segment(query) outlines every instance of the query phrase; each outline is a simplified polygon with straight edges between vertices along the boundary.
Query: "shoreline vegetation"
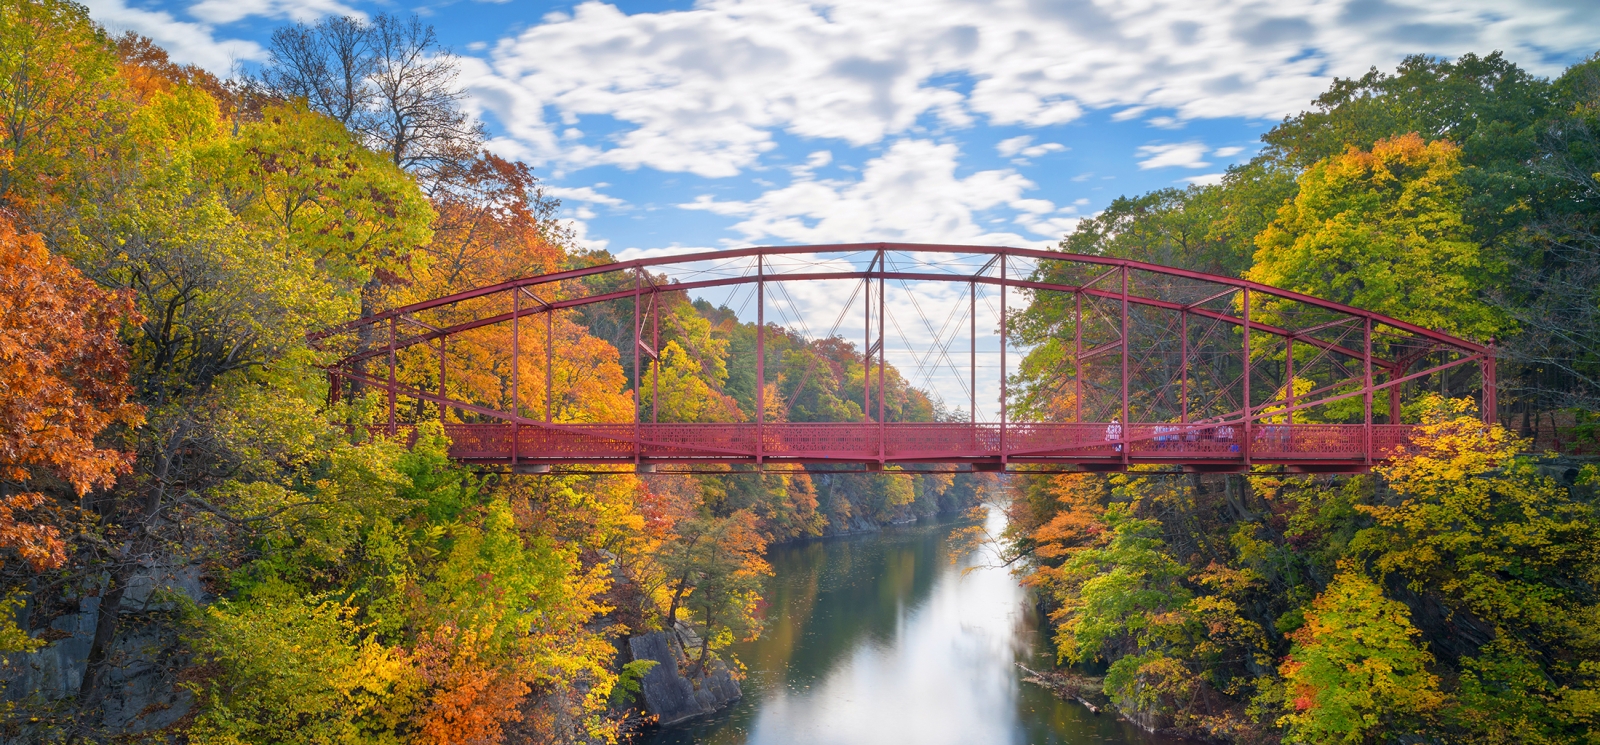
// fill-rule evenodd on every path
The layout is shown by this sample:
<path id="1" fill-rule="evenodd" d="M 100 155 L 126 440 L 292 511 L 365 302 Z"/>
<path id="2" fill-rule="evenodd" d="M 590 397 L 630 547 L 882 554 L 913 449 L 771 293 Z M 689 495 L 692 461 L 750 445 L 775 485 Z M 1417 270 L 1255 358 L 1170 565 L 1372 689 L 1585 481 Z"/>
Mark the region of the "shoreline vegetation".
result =
<path id="1" fill-rule="evenodd" d="M 171 60 L 150 38 L 111 35 L 69 0 L 0 0 L 0 606 L 0 742 L 372 743 L 618 742 L 643 720 L 642 664 L 627 661 L 628 639 L 687 623 L 699 648 L 682 650 L 685 679 L 743 670 L 727 648 L 762 633 L 768 546 L 964 510 L 1002 490 L 1009 503 L 1006 534 L 987 538 L 1046 602 L 1061 668 L 1033 675 L 1147 726 L 1236 743 L 1427 742 L 1593 743 L 1600 728 L 1600 467 L 1592 458 L 1525 455 L 1557 436 L 1569 453 L 1592 452 L 1600 416 L 1600 57 L 1544 80 L 1498 55 L 1408 59 L 1395 70 L 1336 82 L 1308 110 L 1271 128 L 1258 155 L 1214 184 L 1121 197 L 1062 239 L 1061 249 L 1249 278 L 1487 342 L 1502 350 L 1500 407 L 1486 427 L 1464 382 L 1446 374 L 1405 388 L 1403 418 L 1422 425 L 1413 451 L 1363 476 L 913 473 L 892 478 L 833 472 L 504 476 L 452 463 L 442 425 L 472 415 L 417 401 L 400 413 L 414 440 L 369 435 L 386 408 L 374 389 L 353 390 L 336 405 L 307 333 L 402 305 L 504 280 L 609 262 L 610 254 L 581 248 L 531 166 L 491 153 L 489 135 L 468 114 L 456 59 L 418 17 L 328 18 L 275 31 L 260 71 L 228 80 Z M 758 400 L 787 403 L 767 421 L 859 421 L 866 364 L 855 344 L 767 327 L 765 392 L 756 391 L 756 325 L 684 293 L 660 294 L 660 354 L 634 374 L 626 313 L 595 303 L 519 329 L 487 327 L 450 343 L 446 389 L 456 399 L 544 412 L 560 423 L 626 421 L 641 404 L 673 422 L 749 422 Z M 1025 354 L 1007 388 L 1014 417 L 1050 421 L 1069 411 L 1071 314 L 1043 295 L 1008 319 Z M 966 421 L 890 367 L 880 393 L 888 421 Z M 399 381 L 428 391 L 442 385 L 432 351 L 397 361 Z M 1296 422 L 1348 422 L 1361 411 L 1333 406 L 1293 413 Z M 513 374 L 542 376 L 550 349 L 552 385 L 510 387 Z M 1278 387 L 1311 391 L 1312 359 Z M 1282 351 L 1250 348 L 1268 370 Z"/>

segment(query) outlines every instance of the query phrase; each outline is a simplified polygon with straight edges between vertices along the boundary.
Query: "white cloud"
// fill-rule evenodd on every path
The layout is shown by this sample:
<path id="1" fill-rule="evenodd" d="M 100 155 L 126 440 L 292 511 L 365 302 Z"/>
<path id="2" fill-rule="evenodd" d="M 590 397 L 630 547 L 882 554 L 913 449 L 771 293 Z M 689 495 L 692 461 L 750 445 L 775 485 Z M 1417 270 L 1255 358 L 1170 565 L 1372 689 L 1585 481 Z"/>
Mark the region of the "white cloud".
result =
<path id="1" fill-rule="evenodd" d="M 1004 157 L 1019 155 L 1024 157 L 1012 161 L 1021 164 L 1027 164 L 1027 158 L 1035 158 L 1054 152 L 1062 152 L 1070 149 L 1060 143 L 1051 142 L 1032 145 L 1033 136 L 1020 136 L 1003 140 L 996 145 L 997 153 Z"/>
<path id="2" fill-rule="evenodd" d="M 1020 153 L 1027 157 L 1038 157 L 1053 152 L 1063 152 L 1070 149 L 1060 143 L 1050 142 L 1024 148 Z"/>
<path id="3" fill-rule="evenodd" d="M 883 155 L 866 163 L 858 180 L 799 179 L 787 186 L 768 191 L 749 201 L 718 201 L 705 194 L 680 207 L 743 219 L 731 227 L 749 243 L 770 242 L 816 244 L 883 240 L 997 245 L 1001 244 L 1026 245 L 1035 242 L 1017 234 L 989 231 L 979 225 L 974 213 L 1005 206 L 1024 211 L 1051 203 L 1041 200 L 1025 200 L 1021 195 L 1035 184 L 1011 170 L 979 171 L 963 178 L 956 176 L 958 151 L 955 145 L 919 140 L 894 141 Z"/>
<path id="4" fill-rule="evenodd" d="M 789 167 L 788 170 L 792 178 L 798 180 L 810 179 L 817 168 L 825 167 L 832 162 L 832 154 L 828 151 L 815 151 L 808 155 L 805 163 Z M 771 185 L 771 183 L 761 179 L 754 180 L 761 185 Z"/>
<path id="5" fill-rule="evenodd" d="M 170 13 L 130 7 L 122 0 L 83 0 L 93 19 L 113 32 L 131 31 L 150 38 L 167 51 L 172 60 L 181 64 L 195 64 L 217 75 L 228 75 L 236 62 L 266 59 L 265 49 L 253 41 L 233 39 L 217 39 L 212 25 L 177 20 Z"/>
<path id="6" fill-rule="evenodd" d="M 1120 111 L 1112 115 L 1111 120 L 1120 122 L 1134 119 L 1140 116 L 1152 107 L 1147 106 L 1134 106 Z"/>
<path id="7" fill-rule="evenodd" d="M 1136 156 L 1143 159 L 1137 162 L 1141 169 L 1149 169 L 1169 167 L 1201 168 L 1211 164 L 1201 159 L 1207 154 L 1209 148 L 1203 143 L 1196 140 L 1184 143 L 1144 145 L 1138 148 Z"/>
<path id="8" fill-rule="evenodd" d="M 579 166 L 603 163 L 727 177 L 755 164 L 779 132 L 861 146 L 899 137 L 921 124 L 961 128 L 979 120 L 994 125 L 1042 126 L 1070 121 L 1089 109 L 1116 109 L 1115 119 L 1133 119 L 1154 108 L 1168 113 L 1150 123 L 1177 126 L 1196 117 L 1244 116 L 1274 119 L 1301 109 L 1336 76 L 1358 76 L 1374 64 L 1382 70 L 1417 52 L 1447 56 L 1498 48 L 1538 75 L 1559 72 L 1559 61 L 1591 51 L 1600 32 L 1600 15 L 1572 0 L 1523 0 L 1511 14 L 1502 0 L 1304 0 L 1275 3 L 1268 12 L 1252 0 L 924 0 L 702 0 L 687 10 L 626 14 L 614 6 L 591 0 L 499 42 L 470 76 L 477 102 L 538 157 Z M 212 16 L 307 12 L 323 0 L 202 0 Z M 573 116 L 609 117 L 620 126 L 613 134 L 556 147 L 556 123 Z M 968 93 L 940 82 L 953 74 L 973 81 Z"/>
<path id="9" fill-rule="evenodd" d="M 1083 218 L 1079 217 L 1041 217 L 1023 214 L 1015 222 L 1036 234 L 1058 240 L 1062 237 L 1072 232 Z"/>
<path id="10" fill-rule="evenodd" d="M 589 226 L 585 219 L 569 219 L 564 221 L 572 233 L 574 241 L 578 246 L 593 250 L 606 250 L 609 243 L 607 239 L 591 237 L 588 232 Z"/>
<path id="11" fill-rule="evenodd" d="M 1226 174 L 1219 172 L 1199 175 L 1180 179 L 1180 181 L 1196 185 L 1214 185 L 1222 182 Z"/>
<path id="12" fill-rule="evenodd" d="M 683 255 L 715 251 L 719 249 L 713 247 L 672 245 L 673 246 L 643 249 L 636 247 L 630 247 L 617 252 L 614 257 L 619 261 L 631 261 L 637 259 L 644 259 Z"/>
<path id="13" fill-rule="evenodd" d="M 1006 139 L 999 142 L 996 147 L 998 154 L 1003 157 L 1009 157 L 1015 155 L 1030 144 L 1034 139 L 1032 136 L 1024 135 Z"/>
<path id="14" fill-rule="evenodd" d="M 1246 149 L 1242 147 L 1231 146 L 1227 147 L 1218 148 L 1212 152 L 1212 155 L 1219 157 L 1232 157 L 1242 152 Z"/>
<path id="15" fill-rule="evenodd" d="M 621 199 L 597 191 L 595 186 L 568 187 L 547 186 L 543 187 L 546 195 L 563 200 L 616 207 L 626 206 L 627 202 Z"/>
<path id="16" fill-rule="evenodd" d="M 1032 215 L 1041 215 L 1056 211 L 1056 206 L 1051 201 L 1043 199 L 1015 199 L 1007 205 L 1021 212 Z"/>
<path id="17" fill-rule="evenodd" d="M 233 23 L 249 17 L 260 17 L 276 19 L 285 19 L 297 22 L 310 22 L 327 15 L 346 15 L 365 19 L 365 14 L 351 6 L 335 0 L 201 0 L 188 8 L 189 14 L 203 21 L 215 24 Z"/>

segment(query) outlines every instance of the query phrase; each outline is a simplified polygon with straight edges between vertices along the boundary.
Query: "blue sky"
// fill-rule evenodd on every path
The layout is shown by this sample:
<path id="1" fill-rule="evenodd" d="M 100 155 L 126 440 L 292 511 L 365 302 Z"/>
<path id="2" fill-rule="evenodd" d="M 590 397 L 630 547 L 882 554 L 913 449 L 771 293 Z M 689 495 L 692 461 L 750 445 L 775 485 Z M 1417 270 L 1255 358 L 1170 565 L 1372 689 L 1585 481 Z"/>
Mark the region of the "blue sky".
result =
<path id="1" fill-rule="evenodd" d="M 904 0 L 677 0 L 659 3 L 306 0 L 84 0 L 97 20 L 114 31 L 137 30 L 166 47 L 175 58 L 225 74 L 263 61 L 272 29 L 333 14 L 418 13 L 457 55 L 470 109 L 486 123 L 495 152 L 533 164 L 584 244 L 609 250 L 620 259 L 737 246 L 893 241 L 1046 247 L 1119 196 L 1210 180 L 1256 153 L 1261 132 L 1308 105 L 1333 79 L 1393 67 L 1410 53 L 1449 56 L 1498 50 L 1536 74 L 1550 76 L 1600 49 L 1600 0 Z M 889 287 L 889 360 L 951 409 L 967 406 L 966 376 L 976 375 L 979 420 L 996 419 L 1001 367 L 995 297 L 985 296 L 979 306 L 978 369 L 924 355 L 946 322 L 962 328 L 968 304 L 958 283 Z M 860 313 L 845 311 L 854 284 L 810 282 L 768 296 L 768 319 L 821 334 L 835 317 L 844 339 L 861 339 Z M 754 316 L 748 293 L 707 296 L 714 303 L 728 302 Z"/>
<path id="2" fill-rule="evenodd" d="M 1367 0 L 1257 3 L 1214 0 L 821 1 L 719 0 L 656 3 L 302 0 L 87 0 L 95 18 L 114 30 L 134 30 L 156 39 L 177 58 L 223 72 L 261 60 L 273 27 L 332 14 L 420 13 L 461 60 L 463 82 L 499 153 L 534 164 L 586 242 L 627 258 L 670 250 L 747 245 L 896 240 L 1044 246 L 1119 195 L 1206 180 L 1254 154 L 1261 131 L 1308 104 L 1333 78 L 1393 66 L 1408 52 L 1447 55 L 1498 50 L 1537 73 L 1549 76 L 1600 48 L 1600 16 L 1591 0 Z"/>

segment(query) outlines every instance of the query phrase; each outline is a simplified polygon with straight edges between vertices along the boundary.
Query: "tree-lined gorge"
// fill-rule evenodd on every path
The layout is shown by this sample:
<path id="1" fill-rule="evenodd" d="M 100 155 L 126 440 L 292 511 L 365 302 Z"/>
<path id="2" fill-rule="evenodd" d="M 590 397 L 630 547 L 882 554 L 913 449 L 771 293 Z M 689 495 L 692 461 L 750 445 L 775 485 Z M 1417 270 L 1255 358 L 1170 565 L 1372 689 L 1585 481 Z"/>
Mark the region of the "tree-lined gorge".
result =
<path id="1" fill-rule="evenodd" d="M 1 737 L 13 742 L 382 743 L 613 742 L 644 719 L 625 637 L 683 622 L 697 633 L 683 672 L 738 665 L 727 646 L 761 633 L 767 546 L 996 503 L 1009 517 L 1000 547 L 1053 621 L 1059 661 L 1141 724 L 1228 742 L 1600 742 L 1600 468 L 1579 458 L 1528 455 L 1544 448 L 1591 452 L 1600 411 L 1600 57 L 1543 80 L 1498 55 L 1408 59 L 1397 70 L 1337 81 L 1309 110 L 1270 129 L 1259 154 L 1218 183 L 1120 198 L 1063 239 L 1060 248 L 1248 278 L 1499 345 L 1501 404 L 1488 428 L 1470 401 L 1420 392 L 1403 403 L 1418 428 L 1413 451 L 1361 476 L 847 473 L 827 471 L 508 476 L 453 464 L 437 409 L 405 411 L 406 436 L 385 438 L 380 394 L 360 389 L 333 400 L 309 333 L 397 306 L 512 278 L 610 262 L 576 245 L 530 167 L 489 153 L 486 133 L 465 112 L 454 59 L 417 18 L 332 19 L 278 29 L 260 72 L 227 80 L 173 61 L 147 38 L 110 35 L 67 0 L 0 0 L 0 638 L 5 683 Z M 507 388 L 509 333 L 497 325 L 451 341 L 451 395 L 574 422 L 629 421 L 640 404 L 666 421 L 745 422 L 765 399 L 767 421 L 853 421 L 862 419 L 863 350 L 839 338 L 812 341 L 774 324 L 765 331 L 767 392 L 758 397 L 753 322 L 680 292 L 662 294 L 660 353 L 632 380 L 630 320 L 601 303 L 521 328 L 523 377 L 542 379 L 549 346 L 552 384 Z M 1011 376 L 1012 409 L 1024 418 L 1072 408 L 1053 381 L 1071 331 L 1058 308 L 1043 302 L 1011 311 L 1017 342 L 1031 351 Z M 890 368 L 882 394 L 890 422 L 959 417 Z M 438 366 L 401 358 L 399 374 L 421 389 L 438 388 Z"/>

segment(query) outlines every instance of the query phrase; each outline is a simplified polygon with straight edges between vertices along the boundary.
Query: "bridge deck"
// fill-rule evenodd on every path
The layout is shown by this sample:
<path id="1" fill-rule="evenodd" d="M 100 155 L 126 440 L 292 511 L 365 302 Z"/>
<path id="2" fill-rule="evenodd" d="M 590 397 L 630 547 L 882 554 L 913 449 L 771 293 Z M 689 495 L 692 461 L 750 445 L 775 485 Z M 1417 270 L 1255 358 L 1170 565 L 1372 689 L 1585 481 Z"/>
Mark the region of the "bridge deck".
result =
<path id="1" fill-rule="evenodd" d="M 1368 451 L 1380 458 L 1407 444 L 1413 426 L 1329 424 L 1255 424 L 1248 433 L 1239 425 L 1136 424 L 1125 427 L 1108 423 L 1037 424 L 893 423 L 881 426 L 869 423 L 614 424 L 489 424 L 447 424 L 453 459 L 483 464 L 546 465 L 780 463 L 894 464 L 899 463 L 972 464 L 977 470 L 995 470 L 1006 464 L 1055 464 L 1093 470 L 1115 470 L 1138 464 L 1166 464 L 1199 471 L 1239 471 L 1251 464 L 1274 464 L 1305 472 L 1360 472 L 1369 468 Z"/>

